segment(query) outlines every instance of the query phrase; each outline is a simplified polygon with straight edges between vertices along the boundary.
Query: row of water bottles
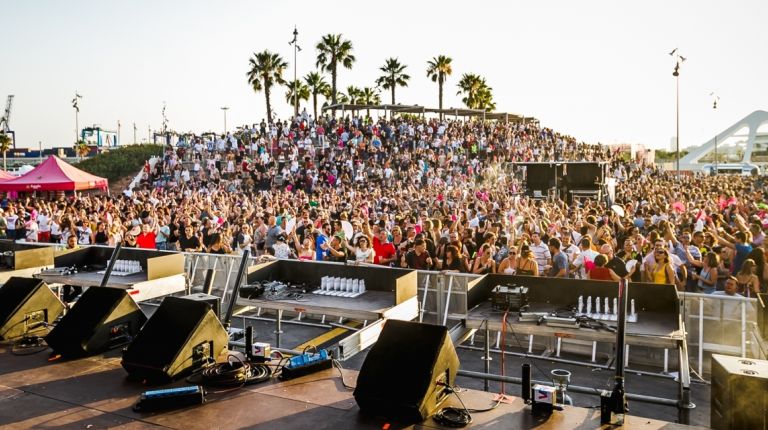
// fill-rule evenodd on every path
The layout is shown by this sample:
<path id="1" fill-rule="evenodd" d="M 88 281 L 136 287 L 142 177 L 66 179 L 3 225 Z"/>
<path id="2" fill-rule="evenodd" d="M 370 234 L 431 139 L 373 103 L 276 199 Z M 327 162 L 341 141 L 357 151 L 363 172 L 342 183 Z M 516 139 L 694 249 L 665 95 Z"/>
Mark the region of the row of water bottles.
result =
<path id="1" fill-rule="evenodd" d="M 129 274 L 138 273 L 142 271 L 140 261 L 134 260 L 116 260 L 113 270 L 113 273 L 118 274 Z"/>
<path id="2" fill-rule="evenodd" d="M 345 297 L 356 297 L 366 292 L 364 279 L 341 278 L 337 277 L 325 276 L 321 278 L 321 282 L 320 289 L 313 291 L 314 294 Z"/>

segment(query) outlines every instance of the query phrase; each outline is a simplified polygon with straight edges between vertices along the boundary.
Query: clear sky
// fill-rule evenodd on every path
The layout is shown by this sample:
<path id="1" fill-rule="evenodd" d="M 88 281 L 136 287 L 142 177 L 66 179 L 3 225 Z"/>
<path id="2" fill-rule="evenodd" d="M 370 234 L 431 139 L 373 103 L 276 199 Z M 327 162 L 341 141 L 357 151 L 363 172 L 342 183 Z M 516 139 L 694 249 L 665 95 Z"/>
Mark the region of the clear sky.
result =
<path id="1" fill-rule="evenodd" d="M 352 70 L 340 70 L 339 85 L 372 86 L 386 57 L 396 56 L 409 67 L 410 86 L 397 90 L 397 102 L 437 107 L 437 85 L 425 77 L 426 61 L 441 53 L 453 57 L 453 75 L 447 82 L 444 107 L 461 107 L 455 88 L 462 73 L 471 72 L 487 77 L 499 110 L 537 117 L 545 125 L 588 142 L 636 142 L 659 148 L 667 147 L 675 132 L 675 86 L 672 57 L 666 54 L 677 46 L 686 58 L 680 75 L 681 146 L 697 145 L 756 109 L 768 110 L 768 34 L 764 23 L 768 15 L 768 1 L 506 1 L 400 1 L 372 2 L 350 1 L 75 1 L 2 1 L 0 84 L 0 104 L 9 93 L 16 96 L 11 122 L 21 146 L 70 146 L 74 140 L 74 112 L 70 103 L 76 90 L 82 95 L 80 126 L 96 124 L 115 130 L 120 119 L 122 142 L 133 141 L 133 123 L 138 126 L 138 139 L 146 139 L 148 127 L 160 129 L 162 104 L 166 102 L 170 129 L 181 131 L 223 131 L 222 106 L 229 106 L 228 126 L 257 122 L 265 116 L 264 94 L 251 91 L 245 77 L 251 53 L 267 49 L 278 52 L 291 64 L 285 78 L 293 77 L 293 49 L 288 45 L 295 24 L 299 28 L 299 76 L 314 69 L 316 54 L 314 46 L 323 34 L 339 32 L 352 41 L 357 60 Z M 272 97 L 274 109 L 282 117 L 291 112 L 281 88 Z M 711 91 L 722 97 L 717 112 L 712 109 Z"/>

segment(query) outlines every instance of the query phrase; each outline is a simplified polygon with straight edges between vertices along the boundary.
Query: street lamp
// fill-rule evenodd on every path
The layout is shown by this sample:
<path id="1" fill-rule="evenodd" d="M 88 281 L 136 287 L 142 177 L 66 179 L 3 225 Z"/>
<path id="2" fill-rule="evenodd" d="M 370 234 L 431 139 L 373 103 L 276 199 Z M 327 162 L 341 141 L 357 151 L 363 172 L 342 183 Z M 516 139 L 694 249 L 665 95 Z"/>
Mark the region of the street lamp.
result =
<path id="1" fill-rule="evenodd" d="M 298 105 L 297 82 L 297 52 L 302 50 L 298 44 L 298 33 L 296 25 L 293 32 L 293 40 L 289 42 L 289 45 L 293 45 L 294 49 L 294 74 L 293 87 L 294 121 L 296 116 L 298 116 Z"/>
<path id="2" fill-rule="evenodd" d="M 676 167 L 678 180 L 680 176 L 680 144 L 679 139 L 680 135 L 679 130 L 679 72 L 681 63 L 687 59 L 678 53 L 678 47 L 668 54 L 674 57 L 675 61 L 675 65 L 673 73 L 676 83 Z"/>
<path id="3" fill-rule="evenodd" d="M 219 108 L 223 111 L 224 115 L 224 127 L 225 131 L 224 132 L 226 136 L 227 130 L 227 112 L 230 108 L 226 106 Z"/>
<path id="4" fill-rule="evenodd" d="M 714 170 L 715 174 L 718 174 L 718 138 L 717 131 L 715 135 L 714 146 L 714 156 L 715 154 Z M 713 97 L 713 110 L 716 110 L 719 99 L 719 96 L 718 96 L 713 92 L 709 95 Z"/>

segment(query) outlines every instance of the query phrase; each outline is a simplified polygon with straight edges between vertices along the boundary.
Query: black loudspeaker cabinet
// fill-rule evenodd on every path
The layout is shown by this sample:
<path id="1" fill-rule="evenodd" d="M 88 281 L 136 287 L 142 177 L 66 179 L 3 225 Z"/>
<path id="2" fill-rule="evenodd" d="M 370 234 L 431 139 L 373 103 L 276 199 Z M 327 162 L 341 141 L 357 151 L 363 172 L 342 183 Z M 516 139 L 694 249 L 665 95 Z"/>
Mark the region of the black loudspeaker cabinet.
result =
<path id="1" fill-rule="evenodd" d="M 154 382 L 166 382 L 185 375 L 200 368 L 208 361 L 217 357 L 227 350 L 228 334 L 217 318 L 210 305 L 205 302 L 176 297 L 166 297 L 138 334 L 124 352 L 121 364 L 132 378 Z"/>
<path id="2" fill-rule="evenodd" d="M 45 330 L 45 324 L 50 324 L 60 316 L 64 309 L 64 305 L 48 286 L 43 281 L 33 278 L 11 277 L 0 289 L 0 339 L 11 340 L 22 337 L 26 335 L 39 334 Z"/>
<path id="3" fill-rule="evenodd" d="M 56 352 L 67 358 L 91 355 L 130 342 L 147 320 L 146 316 L 126 291 L 122 289 L 102 287 L 91 287 L 84 292 L 75 305 L 59 322 L 53 330 L 47 335 L 45 339 L 49 346 Z"/>
<path id="4" fill-rule="evenodd" d="M 221 317 L 220 313 L 221 309 L 221 299 L 216 296 L 204 293 L 195 293 L 188 295 L 182 297 L 186 299 L 199 301 L 204 302 L 210 304 L 217 318 Z"/>
<path id="5" fill-rule="evenodd" d="M 445 387 L 437 384 L 439 382 L 450 386 L 455 384 L 455 377 L 459 367 L 459 360 L 446 327 L 405 321 L 388 320 L 385 324 L 378 340 L 368 354 L 359 372 L 354 396 L 362 412 L 370 415 L 379 416 L 405 423 L 413 423 L 423 421 L 432 415 L 449 394 Z"/>
<path id="6" fill-rule="evenodd" d="M 711 416 L 710 427 L 717 430 L 763 430 L 768 428 L 768 361 L 713 354 L 711 366 Z"/>

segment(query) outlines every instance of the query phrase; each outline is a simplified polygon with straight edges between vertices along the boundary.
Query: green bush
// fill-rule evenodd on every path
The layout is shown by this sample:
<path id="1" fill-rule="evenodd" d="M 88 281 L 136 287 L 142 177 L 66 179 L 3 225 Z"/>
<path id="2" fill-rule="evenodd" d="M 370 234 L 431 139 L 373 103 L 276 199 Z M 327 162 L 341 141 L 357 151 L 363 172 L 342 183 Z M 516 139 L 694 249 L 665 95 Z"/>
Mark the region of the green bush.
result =
<path id="1" fill-rule="evenodd" d="M 126 146 L 111 150 L 87 159 L 75 164 L 78 168 L 95 175 L 106 178 L 110 181 L 116 181 L 128 176 L 134 176 L 149 158 L 153 156 L 161 156 L 163 153 L 163 145 L 142 144 Z"/>

